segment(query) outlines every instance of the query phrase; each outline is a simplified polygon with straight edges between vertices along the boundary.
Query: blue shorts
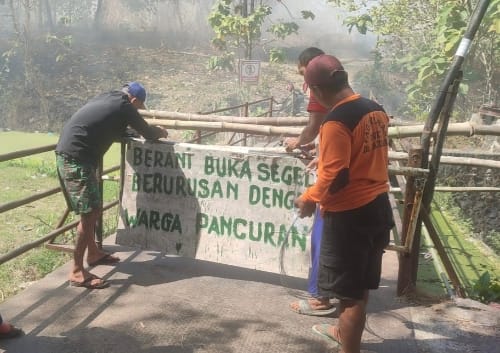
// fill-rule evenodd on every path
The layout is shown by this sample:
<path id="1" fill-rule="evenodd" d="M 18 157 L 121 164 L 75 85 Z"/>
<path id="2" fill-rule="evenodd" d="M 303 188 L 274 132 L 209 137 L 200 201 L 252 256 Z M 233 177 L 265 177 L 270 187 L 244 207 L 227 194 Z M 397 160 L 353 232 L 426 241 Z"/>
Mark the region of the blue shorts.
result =
<path id="1" fill-rule="evenodd" d="M 325 212 L 323 233 L 320 252 L 320 263 L 318 284 L 319 294 L 324 297 L 361 300 L 366 290 L 378 288 L 381 276 L 382 256 L 385 248 L 389 243 L 391 229 L 394 225 L 391 208 L 387 192 L 378 196 L 368 204 L 356 209 L 338 212 Z"/>

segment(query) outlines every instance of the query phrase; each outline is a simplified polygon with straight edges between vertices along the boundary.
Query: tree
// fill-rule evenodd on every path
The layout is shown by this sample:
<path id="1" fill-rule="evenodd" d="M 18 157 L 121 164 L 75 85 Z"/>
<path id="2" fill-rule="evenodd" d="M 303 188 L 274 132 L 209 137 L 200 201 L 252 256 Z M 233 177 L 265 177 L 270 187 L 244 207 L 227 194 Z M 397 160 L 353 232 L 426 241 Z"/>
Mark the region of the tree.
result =
<path id="1" fill-rule="evenodd" d="M 238 54 L 242 54 L 245 59 L 251 59 L 253 54 L 254 49 L 260 42 L 265 22 L 272 13 L 272 7 L 261 0 L 257 5 L 255 0 L 218 0 L 215 4 L 211 13 L 209 14 L 208 21 L 215 33 L 212 43 L 221 55 L 211 58 L 209 65 L 212 69 L 224 67 L 231 67 L 235 56 L 234 49 Z M 292 34 L 297 34 L 299 27 L 294 21 L 290 22 L 280 21 L 270 25 L 267 31 L 273 34 L 278 39 L 283 39 Z M 302 11 L 302 17 L 305 19 L 314 19 L 314 15 L 309 11 Z M 280 59 L 280 51 L 274 50 L 271 53 L 271 61 Z M 286 6 L 282 0 L 276 1 L 283 6 Z"/>
<path id="2" fill-rule="evenodd" d="M 353 0 L 328 0 L 333 4 L 349 11 L 351 15 L 344 21 L 350 32 L 353 28 L 364 34 L 372 32 L 378 35 L 377 50 L 382 57 L 386 68 L 401 75 L 403 84 L 406 89 L 408 102 L 403 112 L 421 116 L 428 110 L 436 91 L 454 56 L 476 4 L 478 0 L 389 0 L 385 1 Z M 483 103 L 497 104 L 499 81 L 498 72 L 494 69 L 499 67 L 500 59 L 499 33 L 500 29 L 500 0 L 492 0 L 464 64 L 465 72 L 461 87 L 461 95 L 457 102 L 458 107 L 468 114 Z"/>

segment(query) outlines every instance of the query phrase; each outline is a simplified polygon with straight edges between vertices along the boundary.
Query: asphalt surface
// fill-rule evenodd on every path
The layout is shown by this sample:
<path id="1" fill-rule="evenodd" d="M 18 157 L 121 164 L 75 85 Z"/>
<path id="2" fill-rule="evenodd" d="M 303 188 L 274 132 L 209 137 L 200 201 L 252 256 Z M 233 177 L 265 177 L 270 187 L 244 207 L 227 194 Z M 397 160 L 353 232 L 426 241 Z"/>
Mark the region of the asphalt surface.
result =
<path id="1" fill-rule="evenodd" d="M 93 272 L 112 282 L 109 288 L 98 290 L 71 287 L 67 280 L 70 264 L 63 266 L 17 295 L 0 304 L 0 311 L 5 319 L 23 328 L 26 334 L 20 338 L 0 341 L 0 352 L 14 353 L 252 353 L 337 352 L 333 345 L 311 331 L 312 325 L 318 323 L 336 323 L 335 317 L 323 318 L 299 315 L 289 310 L 289 303 L 304 295 L 306 280 L 197 260 L 169 256 L 153 251 L 143 251 L 116 245 L 108 237 L 106 249 L 117 253 L 123 261 L 114 266 L 103 265 L 95 267 Z M 499 325 L 499 310 L 476 303 L 462 302 L 449 302 L 431 305 L 412 304 L 395 296 L 397 273 L 397 260 L 395 252 L 387 252 L 384 258 L 383 280 L 380 289 L 371 292 L 366 328 L 363 336 L 362 353 L 425 353 L 472 352 L 491 353 L 500 352 Z"/>

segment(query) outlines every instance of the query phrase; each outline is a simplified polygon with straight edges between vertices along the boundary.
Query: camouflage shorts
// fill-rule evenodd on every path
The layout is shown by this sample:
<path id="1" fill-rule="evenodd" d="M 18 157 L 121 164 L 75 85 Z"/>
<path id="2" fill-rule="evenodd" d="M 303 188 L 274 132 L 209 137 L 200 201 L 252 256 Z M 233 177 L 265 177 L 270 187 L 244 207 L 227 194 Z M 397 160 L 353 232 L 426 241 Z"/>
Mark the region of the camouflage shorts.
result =
<path id="1" fill-rule="evenodd" d="M 101 207 L 101 199 L 96 168 L 92 165 L 88 163 L 84 163 L 63 155 L 56 154 L 56 160 L 57 170 L 62 189 L 64 195 L 69 209 L 73 211 L 77 214 L 85 214 Z"/>

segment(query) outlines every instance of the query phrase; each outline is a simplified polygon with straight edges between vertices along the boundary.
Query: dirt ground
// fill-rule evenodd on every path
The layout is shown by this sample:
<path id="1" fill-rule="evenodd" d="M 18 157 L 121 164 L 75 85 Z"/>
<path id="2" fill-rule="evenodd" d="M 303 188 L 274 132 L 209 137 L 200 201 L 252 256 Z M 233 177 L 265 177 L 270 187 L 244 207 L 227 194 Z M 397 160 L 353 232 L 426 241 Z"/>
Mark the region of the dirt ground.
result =
<path id="1" fill-rule="evenodd" d="M 34 77 L 35 90 L 23 91 L 23 85 L 19 82 L 12 82 L 12 103 L 1 108 L 0 127 L 16 130 L 57 132 L 71 115 L 91 97 L 104 91 L 120 88 L 122 84 L 134 80 L 142 82 L 148 91 L 147 108 L 155 110 L 187 112 L 192 113 L 205 112 L 271 97 L 275 100 L 273 109 L 278 110 L 288 105 L 290 109 L 281 113 L 275 111 L 274 115 L 291 116 L 291 88 L 295 88 L 297 93 L 302 93 L 303 78 L 298 74 L 294 57 L 284 64 L 262 62 L 258 85 L 240 83 L 237 68 L 230 70 L 211 71 L 207 68 L 210 55 L 205 51 L 192 50 L 188 52 L 174 51 L 164 47 L 146 48 L 137 46 L 131 47 L 90 43 L 79 43 L 57 63 L 43 47 L 35 58 L 40 73 Z M 346 66 L 348 70 L 358 71 L 367 61 L 354 62 L 350 59 Z M 254 112 L 261 113 L 268 109 L 267 105 L 253 106 Z M 234 111 L 225 113 L 227 115 L 241 115 Z M 17 99 L 22 95 L 31 97 L 31 99 Z"/>

